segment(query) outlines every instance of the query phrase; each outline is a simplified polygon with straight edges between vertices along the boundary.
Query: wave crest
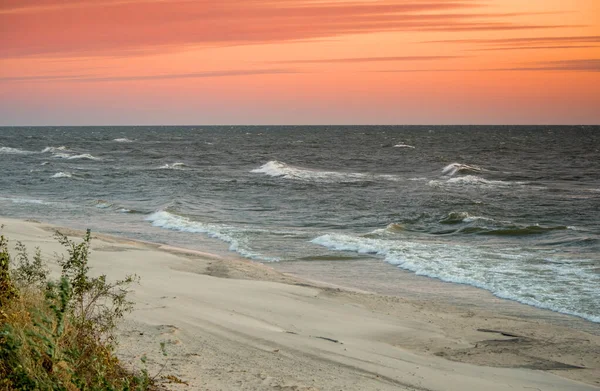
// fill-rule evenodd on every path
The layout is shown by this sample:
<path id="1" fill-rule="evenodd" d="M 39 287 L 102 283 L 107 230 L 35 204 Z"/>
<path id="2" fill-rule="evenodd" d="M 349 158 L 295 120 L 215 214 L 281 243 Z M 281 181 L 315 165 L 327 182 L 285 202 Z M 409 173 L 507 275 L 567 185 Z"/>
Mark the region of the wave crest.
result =
<path id="1" fill-rule="evenodd" d="M 329 171 L 305 168 L 289 165 L 279 161 L 273 160 L 262 165 L 261 167 L 251 170 L 252 173 L 261 173 L 272 177 L 309 182 L 319 182 L 323 183 L 340 182 L 362 182 L 372 180 L 381 180 L 398 181 L 402 179 L 394 175 L 383 175 L 360 173 Z"/>
<path id="2" fill-rule="evenodd" d="M 444 243 L 428 241 L 424 242 L 417 241 L 378 239 L 338 234 L 325 234 L 310 241 L 336 251 L 344 251 L 382 256 L 386 262 L 415 273 L 449 282 L 466 284 L 485 289 L 500 297 L 531 305 L 581 317 L 594 322 L 600 322 L 600 317 L 592 310 L 583 313 L 578 304 L 579 300 L 586 300 L 592 295 L 600 294 L 600 277 L 592 266 L 574 274 L 573 269 L 568 260 L 549 257 L 540 262 L 536 253 L 523 250 L 500 249 L 494 252 L 484 247 Z M 565 295 L 565 290 L 571 294 Z"/>
<path id="3" fill-rule="evenodd" d="M 171 170 L 176 169 L 181 169 L 184 167 L 186 167 L 186 164 L 179 162 L 175 162 L 177 163 L 168 164 L 158 167 L 158 169 L 167 169 Z"/>
<path id="4" fill-rule="evenodd" d="M 188 217 L 181 216 L 165 211 L 158 211 L 145 218 L 154 226 L 175 231 L 204 234 L 212 238 L 221 240 L 230 244 L 229 250 L 234 251 L 246 258 L 269 262 L 275 262 L 280 260 L 276 258 L 270 258 L 254 252 L 248 246 L 247 230 L 246 230 L 218 224 L 213 224 L 190 220 Z"/>
<path id="5" fill-rule="evenodd" d="M 69 149 L 65 146 L 55 147 L 53 147 L 50 146 L 45 148 L 40 152 L 43 153 L 48 153 L 48 152 L 52 153 L 56 153 L 60 151 L 66 151 Z"/>
<path id="6" fill-rule="evenodd" d="M 17 149 L 19 148 L 4 147 L 0 147 L 0 153 L 3 154 L 31 154 L 36 152 L 34 152 L 25 150 Z"/>
<path id="7" fill-rule="evenodd" d="M 51 176 L 51 178 L 71 178 L 72 176 L 72 174 L 67 172 L 58 172 Z"/>
<path id="8" fill-rule="evenodd" d="M 478 173 L 486 170 L 480 167 L 476 166 L 471 166 L 466 164 L 458 163 L 451 163 L 442 169 L 442 175 L 453 176 L 457 174 L 470 173 Z"/>

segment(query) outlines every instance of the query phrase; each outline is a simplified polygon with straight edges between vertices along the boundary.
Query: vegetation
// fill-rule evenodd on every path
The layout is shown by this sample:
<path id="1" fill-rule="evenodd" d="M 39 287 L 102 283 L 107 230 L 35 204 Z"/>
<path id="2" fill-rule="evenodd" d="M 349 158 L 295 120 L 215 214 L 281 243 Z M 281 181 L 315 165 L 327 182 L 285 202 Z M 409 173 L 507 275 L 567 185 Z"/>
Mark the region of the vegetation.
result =
<path id="1" fill-rule="evenodd" d="M 114 354 L 116 340 L 114 332 L 117 321 L 132 308 L 132 303 L 127 300 L 128 287 L 137 280 L 137 276 L 128 276 L 123 280 L 108 282 L 105 276 L 92 277 L 89 273 L 89 258 L 91 235 L 89 229 L 80 244 L 76 243 L 63 234 L 56 233 L 56 239 L 67 249 L 67 255 L 57 260 L 62 270 L 60 279 L 50 281 L 39 248 L 31 260 L 24 244 L 17 242 L 14 263 L 9 253 L 8 239 L 0 235 L 0 390 L 90 390 L 148 390 L 152 382 L 146 370 L 142 370 L 140 375 L 134 375 L 125 370 Z"/>

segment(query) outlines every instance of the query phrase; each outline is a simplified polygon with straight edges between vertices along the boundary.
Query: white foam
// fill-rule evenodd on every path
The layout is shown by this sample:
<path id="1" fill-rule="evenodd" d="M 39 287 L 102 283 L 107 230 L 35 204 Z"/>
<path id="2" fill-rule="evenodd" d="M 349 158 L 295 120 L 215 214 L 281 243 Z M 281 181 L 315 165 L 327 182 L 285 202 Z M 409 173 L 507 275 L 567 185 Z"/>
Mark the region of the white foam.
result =
<path id="1" fill-rule="evenodd" d="M 458 173 L 467 172 L 472 172 L 470 173 L 485 171 L 485 170 L 477 166 L 472 166 L 464 164 L 458 163 L 452 163 L 443 168 L 442 173 L 444 175 L 453 176 Z"/>
<path id="2" fill-rule="evenodd" d="M 12 203 L 19 204 L 26 204 L 45 205 L 51 205 L 51 203 L 41 200 L 35 199 L 15 198 L 8 198 L 0 197 L 0 200 L 7 201 L 11 201 Z"/>
<path id="3" fill-rule="evenodd" d="M 396 148 L 404 148 L 415 149 L 415 147 L 414 146 L 402 143 L 399 143 L 393 146 Z"/>
<path id="4" fill-rule="evenodd" d="M 175 162 L 177 163 L 168 164 L 158 167 L 158 169 L 181 169 L 186 166 L 185 164 L 180 162 Z"/>
<path id="5" fill-rule="evenodd" d="M 102 209 L 106 209 L 111 207 L 113 205 L 109 202 L 104 200 L 97 200 L 96 203 L 96 208 Z"/>
<path id="6" fill-rule="evenodd" d="M 54 153 L 53 156 L 54 158 L 67 159 L 74 155 L 72 155 L 67 153 Z"/>
<path id="7" fill-rule="evenodd" d="M 198 221 L 193 221 L 186 217 L 180 216 L 164 211 L 158 211 L 147 217 L 146 220 L 152 222 L 152 225 L 158 227 L 175 231 L 204 234 L 212 238 L 221 240 L 230 244 L 229 250 L 234 251 L 246 258 L 269 262 L 275 262 L 280 260 L 276 258 L 266 257 L 253 251 L 248 248 L 247 237 L 245 230 L 218 224 L 203 223 Z"/>
<path id="8" fill-rule="evenodd" d="M 117 138 L 113 140 L 114 142 L 125 143 L 131 143 L 134 141 L 127 138 Z"/>
<path id="9" fill-rule="evenodd" d="M 51 178 L 71 178 L 72 176 L 72 174 L 67 172 L 58 172 L 51 176 Z"/>
<path id="10" fill-rule="evenodd" d="M 436 241 L 417 241 L 378 239 L 337 234 L 327 234 L 315 238 L 310 242 L 338 251 L 347 251 L 382 256 L 386 262 L 421 275 L 436 278 L 444 281 L 471 285 L 488 290 L 500 297 L 559 312 L 574 315 L 596 322 L 600 322 L 600 314 L 587 310 L 581 303 L 590 302 L 589 298 L 600 295 L 600 277 L 594 270 L 594 266 L 574 268 L 568 260 L 550 258 L 543 262 L 539 262 L 539 254 L 520 249 L 501 249 L 494 252 L 487 248 Z"/>
<path id="11" fill-rule="evenodd" d="M 35 153 L 35 152 L 23 150 L 17 148 L 5 147 L 0 147 L 0 154 L 31 154 Z"/>
<path id="12" fill-rule="evenodd" d="M 72 155 L 66 158 L 69 160 L 77 160 L 81 159 L 88 160 L 100 160 L 99 158 L 95 157 L 90 154 L 81 154 L 77 155 Z"/>
<path id="13" fill-rule="evenodd" d="M 369 180 L 385 180 L 398 181 L 402 179 L 398 176 L 386 174 L 382 175 L 363 173 L 354 173 L 318 170 L 293 166 L 279 161 L 270 161 L 257 168 L 250 171 L 253 173 L 261 173 L 273 177 L 277 177 L 285 179 L 309 182 L 357 182 Z"/>
<path id="14" fill-rule="evenodd" d="M 429 185 L 435 187 L 472 187 L 495 188 L 503 188 L 516 186 L 525 184 L 525 182 L 520 182 L 516 181 L 512 182 L 496 180 L 490 180 L 474 175 L 467 175 L 460 177 L 453 177 L 446 180 L 432 180 L 428 182 Z"/>
<path id="15" fill-rule="evenodd" d="M 61 146 L 59 147 L 47 147 L 42 150 L 41 153 L 48 153 L 46 152 L 56 153 L 59 151 L 65 151 L 69 149 L 65 146 Z"/>

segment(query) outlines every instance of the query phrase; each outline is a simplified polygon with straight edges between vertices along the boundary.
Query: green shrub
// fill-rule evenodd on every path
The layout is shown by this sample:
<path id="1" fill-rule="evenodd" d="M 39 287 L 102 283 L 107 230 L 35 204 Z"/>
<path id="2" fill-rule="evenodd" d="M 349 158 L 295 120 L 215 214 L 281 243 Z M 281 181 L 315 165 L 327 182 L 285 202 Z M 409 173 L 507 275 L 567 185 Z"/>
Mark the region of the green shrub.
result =
<path id="1" fill-rule="evenodd" d="M 123 280 L 109 283 L 104 275 L 92 278 L 89 274 L 89 259 L 91 234 L 88 230 L 81 243 L 76 243 L 61 233 L 56 234 L 58 241 L 66 247 L 68 256 L 58 260 L 62 269 L 61 278 L 57 281 L 49 281 L 44 285 L 48 275 L 38 248 L 32 262 L 23 243 L 17 243 L 16 265 L 12 268 L 8 247 L 8 240 L 0 235 L 0 390 L 91 390 L 148 390 L 152 382 L 144 368 L 140 376 L 135 376 L 124 369 L 114 354 L 116 340 L 114 334 L 116 322 L 132 309 L 132 303 L 127 300 L 128 287 L 138 279 L 134 276 L 128 276 Z"/>

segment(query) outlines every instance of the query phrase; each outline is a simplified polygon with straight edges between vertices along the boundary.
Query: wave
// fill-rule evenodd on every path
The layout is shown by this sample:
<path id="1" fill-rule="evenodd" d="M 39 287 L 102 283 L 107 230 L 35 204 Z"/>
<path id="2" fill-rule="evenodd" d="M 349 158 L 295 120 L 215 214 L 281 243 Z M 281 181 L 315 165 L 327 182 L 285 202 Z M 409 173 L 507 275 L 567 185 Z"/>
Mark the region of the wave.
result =
<path id="1" fill-rule="evenodd" d="M 181 216 L 165 211 L 157 211 L 146 218 L 146 220 L 151 222 L 153 226 L 176 231 L 194 233 L 200 233 L 219 240 L 229 243 L 229 250 L 236 252 L 246 258 L 251 259 L 268 262 L 276 262 L 280 259 L 263 256 L 251 250 L 248 245 L 248 230 L 241 229 L 224 225 L 198 222 L 191 220 L 187 217 Z"/>
<path id="2" fill-rule="evenodd" d="M 36 152 L 34 152 L 25 150 L 17 149 L 19 148 L 4 147 L 0 147 L 0 154 L 32 154 Z"/>
<path id="3" fill-rule="evenodd" d="M 514 181 L 514 182 L 495 180 L 488 180 L 478 176 L 468 175 L 461 177 L 454 177 L 447 180 L 432 180 L 428 182 L 429 185 L 435 187 L 471 187 L 494 188 L 505 188 L 527 184 L 524 182 Z"/>
<path id="4" fill-rule="evenodd" d="M 168 164 L 158 167 L 158 169 L 181 169 L 184 167 L 186 167 L 186 164 L 179 162 L 175 162 L 177 163 Z"/>
<path id="5" fill-rule="evenodd" d="M 41 153 L 48 153 L 48 152 L 52 153 L 56 153 L 60 151 L 66 151 L 69 149 L 65 146 L 62 146 L 58 147 L 47 147 L 42 150 Z"/>
<path id="6" fill-rule="evenodd" d="M 590 308 L 589 297 L 600 295 L 600 276 L 595 270 L 592 262 L 585 269 L 582 265 L 575 269 L 569 261 L 550 257 L 540 260 L 538 254 L 520 249 L 500 249 L 494 252 L 488 248 L 434 241 L 420 242 L 416 241 L 379 239 L 338 234 L 326 234 L 313 239 L 312 243 L 334 250 L 376 255 L 383 257 L 386 262 L 417 274 L 455 283 L 466 284 L 485 289 L 502 298 L 518 301 L 522 303 L 563 313 L 578 316 L 591 321 L 600 323 L 599 308 Z"/>
<path id="7" fill-rule="evenodd" d="M 66 158 L 69 160 L 77 160 L 81 159 L 88 160 L 100 160 L 100 158 L 95 157 L 90 154 L 81 154 L 77 155 L 72 155 Z"/>
<path id="8" fill-rule="evenodd" d="M 443 233 L 454 233 L 484 235 L 509 236 L 517 236 L 538 235 L 558 231 L 572 229 L 571 227 L 563 226 L 551 226 L 547 227 L 538 225 L 520 225 L 505 221 L 497 221 L 491 218 L 482 216 L 473 216 L 466 212 L 451 212 L 438 222 L 441 224 L 450 225 L 469 224 L 452 231 L 447 231 Z"/>
<path id="9" fill-rule="evenodd" d="M 44 151 L 48 152 L 52 152 L 52 157 L 60 159 L 73 160 L 94 160 L 96 161 L 101 159 L 92 155 L 87 153 L 81 154 L 68 153 L 71 152 L 67 150 L 66 147 L 60 147 L 56 148 L 52 147 L 47 147 Z"/>
<path id="10" fill-rule="evenodd" d="M 382 175 L 362 173 L 352 173 L 311 169 L 293 166 L 279 161 L 270 161 L 257 168 L 250 171 L 253 173 L 261 173 L 272 177 L 309 182 L 360 182 L 372 180 L 384 180 L 397 181 L 402 178 L 394 175 Z"/>
<path id="11" fill-rule="evenodd" d="M 113 206 L 113 204 L 105 200 L 96 200 L 95 204 L 96 208 L 103 209 L 105 209 L 109 208 Z"/>
<path id="12" fill-rule="evenodd" d="M 8 198 L 0 197 L 0 200 L 5 201 L 10 201 L 15 204 L 25 204 L 44 205 L 51 205 L 51 203 L 46 201 L 36 199 L 18 198 Z"/>
<path id="13" fill-rule="evenodd" d="M 124 143 L 131 143 L 134 141 L 127 138 L 117 138 L 112 140 L 115 142 Z"/>
<path id="14" fill-rule="evenodd" d="M 466 212 L 452 212 L 447 215 L 441 220 L 438 222 L 441 224 L 450 224 L 469 223 L 482 220 L 487 221 L 493 221 L 493 219 L 481 216 L 473 216 Z"/>
<path id="15" fill-rule="evenodd" d="M 72 174 L 67 172 L 58 172 L 51 176 L 51 178 L 71 178 L 72 176 Z"/>
<path id="16" fill-rule="evenodd" d="M 448 165 L 442 169 L 442 175 L 453 176 L 456 174 L 471 173 L 478 173 L 484 171 L 488 171 L 476 166 L 472 166 L 464 164 L 458 163 L 453 163 Z"/>
<path id="17" fill-rule="evenodd" d="M 399 144 L 394 145 L 394 148 L 404 148 L 415 149 L 415 147 L 414 146 L 402 143 L 397 143 Z"/>
<path id="18" fill-rule="evenodd" d="M 479 227 L 466 227 L 459 230 L 460 233 L 470 234 L 487 235 L 510 236 L 517 236 L 538 235 L 550 232 L 570 229 L 566 226 L 543 227 L 538 225 L 528 226 L 520 226 L 515 225 L 511 226 L 497 228 Z"/>

